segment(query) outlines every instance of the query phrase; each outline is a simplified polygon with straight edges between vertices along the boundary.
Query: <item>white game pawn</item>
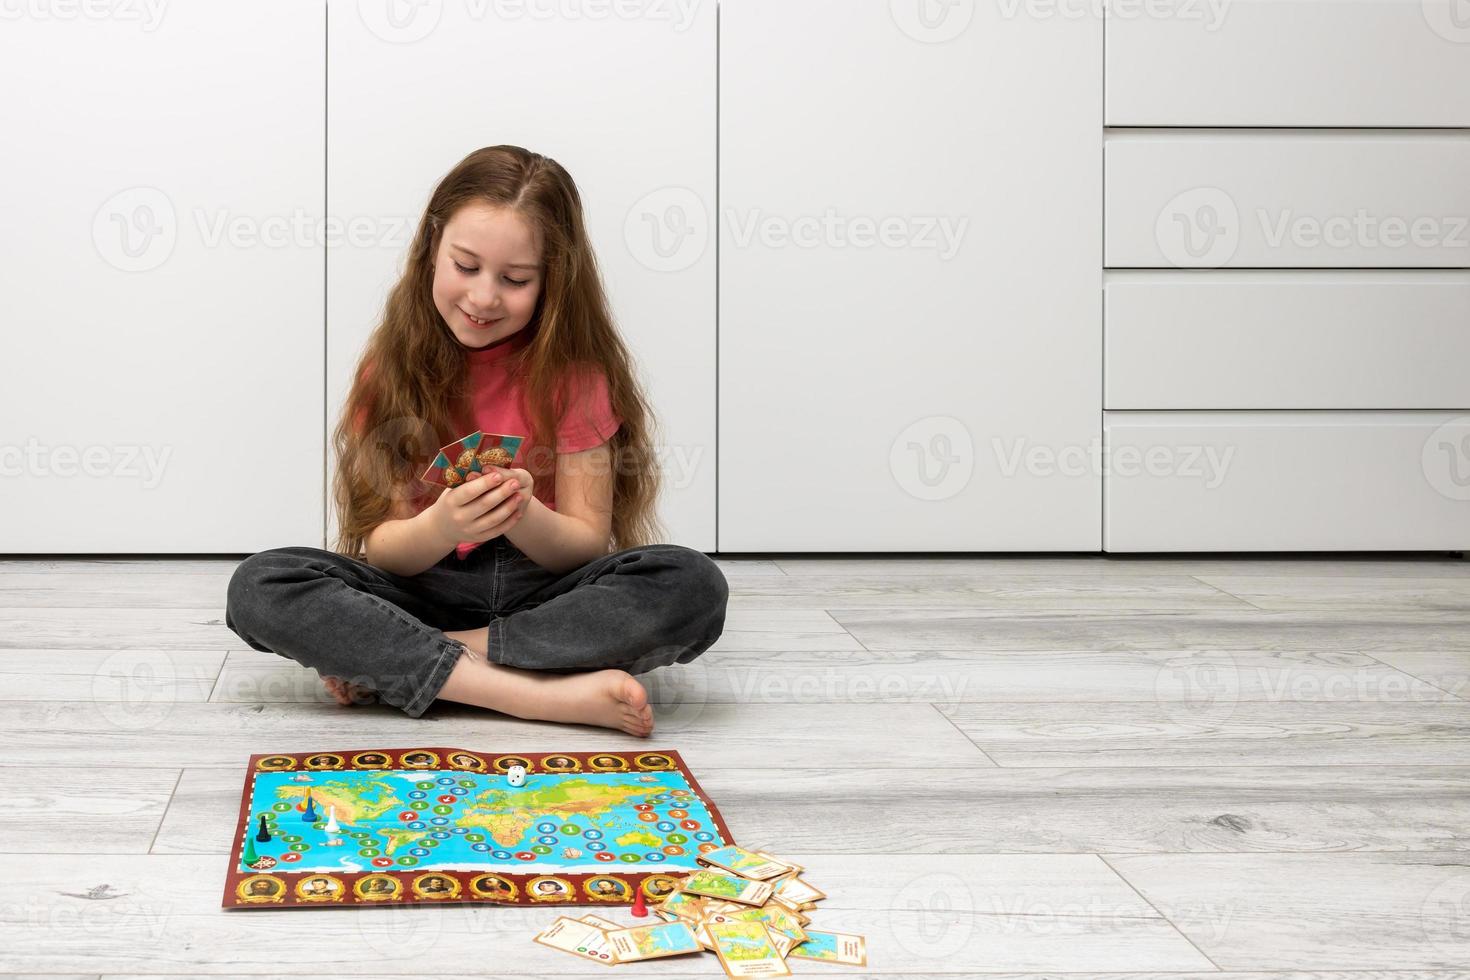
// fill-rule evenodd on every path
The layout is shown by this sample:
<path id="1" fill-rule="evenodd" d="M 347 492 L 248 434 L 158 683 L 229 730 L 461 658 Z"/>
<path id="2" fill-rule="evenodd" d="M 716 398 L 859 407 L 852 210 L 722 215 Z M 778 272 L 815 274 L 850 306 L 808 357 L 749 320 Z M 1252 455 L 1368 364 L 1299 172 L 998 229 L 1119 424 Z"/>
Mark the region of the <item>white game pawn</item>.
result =
<path id="1" fill-rule="evenodd" d="M 516 765 L 512 765 L 508 768 L 507 775 L 507 780 L 509 785 L 513 787 L 520 787 L 524 785 L 526 778 L 526 770 L 524 766 Z"/>
<path id="2" fill-rule="evenodd" d="M 340 827 L 335 818 L 335 807 L 329 807 L 329 818 L 325 827 L 325 831 L 330 834 L 336 834 L 340 832 Z"/>

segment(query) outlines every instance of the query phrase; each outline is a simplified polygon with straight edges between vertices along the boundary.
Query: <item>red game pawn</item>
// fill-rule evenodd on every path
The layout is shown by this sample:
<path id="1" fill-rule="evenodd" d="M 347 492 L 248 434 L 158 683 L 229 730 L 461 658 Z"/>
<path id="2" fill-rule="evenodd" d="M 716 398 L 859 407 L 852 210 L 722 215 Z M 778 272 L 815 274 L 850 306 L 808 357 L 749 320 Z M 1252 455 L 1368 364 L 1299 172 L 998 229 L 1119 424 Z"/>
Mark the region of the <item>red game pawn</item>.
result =
<path id="1" fill-rule="evenodd" d="M 641 918 L 648 916 L 648 910 L 646 906 L 643 891 L 640 886 L 635 889 L 635 898 L 632 904 L 630 911 L 633 916 Z"/>

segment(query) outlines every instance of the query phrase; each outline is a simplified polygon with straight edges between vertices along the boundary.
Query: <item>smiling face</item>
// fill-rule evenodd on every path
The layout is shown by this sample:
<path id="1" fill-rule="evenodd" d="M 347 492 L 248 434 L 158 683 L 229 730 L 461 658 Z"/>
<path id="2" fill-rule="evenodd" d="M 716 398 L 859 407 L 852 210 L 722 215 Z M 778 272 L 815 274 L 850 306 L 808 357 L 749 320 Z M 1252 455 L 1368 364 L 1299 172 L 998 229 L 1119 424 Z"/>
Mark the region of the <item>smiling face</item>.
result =
<path id="1" fill-rule="evenodd" d="M 461 345 L 481 349 L 509 337 L 526 327 L 534 314 L 542 283 L 541 242 L 533 227 L 512 210 L 471 203 L 457 210 L 446 225 L 435 258 L 432 294 L 436 308 Z"/>

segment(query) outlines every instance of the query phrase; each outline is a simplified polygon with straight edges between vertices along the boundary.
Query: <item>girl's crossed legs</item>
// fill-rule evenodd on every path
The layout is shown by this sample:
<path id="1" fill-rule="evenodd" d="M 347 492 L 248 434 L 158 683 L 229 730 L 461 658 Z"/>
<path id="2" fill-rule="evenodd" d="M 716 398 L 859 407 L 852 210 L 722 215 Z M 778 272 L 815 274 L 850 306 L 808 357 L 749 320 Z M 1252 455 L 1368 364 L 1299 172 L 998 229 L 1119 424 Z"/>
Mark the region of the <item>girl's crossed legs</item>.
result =
<path id="1" fill-rule="evenodd" d="M 604 556 L 562 576 L 538 567 L 504 538 L 482 544 L 463 561 L 452 553 L 418 576 L 402 577 L 330 551 L 307 547 L 278 548 L 248 557 L 236 570 L 229 587 L 225 623 L 254 649 L 275 652 L 318 670 L 344 704 L 366 690 L 417 718 L 437 698 L 485 707 L 521 718 L 600 725 L 646 736 L 653 728 L 646 693 L 633 675 L 670 663 L 688 663 L 712 645 L 723 629 L 729 587 L 717 565 L 704 554 L 681 546 L 660 544 L 633 548 Z"/>

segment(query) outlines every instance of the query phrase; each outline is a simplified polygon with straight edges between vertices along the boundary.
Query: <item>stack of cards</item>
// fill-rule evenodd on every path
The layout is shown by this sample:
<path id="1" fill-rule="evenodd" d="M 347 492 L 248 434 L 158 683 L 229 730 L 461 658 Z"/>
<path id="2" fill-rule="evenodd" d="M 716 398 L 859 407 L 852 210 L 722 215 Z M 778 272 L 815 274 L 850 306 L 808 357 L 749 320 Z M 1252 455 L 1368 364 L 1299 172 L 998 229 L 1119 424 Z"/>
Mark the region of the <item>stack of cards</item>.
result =
<path id="1" fill-rule="evenodd" d="M 420 481 L 442 486 L 455 487 L 493 467 L 510 467 L 525 437 L 476 431 L 440 449 L 436 457 L 420 477 Z"/>
<path id="2" fill-rule="evenodd" d="M 809 959 L 847 965 L 866 966 L 865 938 L 861 936 L 808 929 L 809 912 L 826 895 L 802 879 L 803 868 L 766 853 L 728 846 L 698 856 L 705 867 L 688 875 L 653 910 L 664 922 L 628 928 L 594 915 L 559 919 L 535 941 L 608 965 L 701 952 L 714 952 L 727 976 L 734 978 L 791 976 L 788 959 Z"/>

